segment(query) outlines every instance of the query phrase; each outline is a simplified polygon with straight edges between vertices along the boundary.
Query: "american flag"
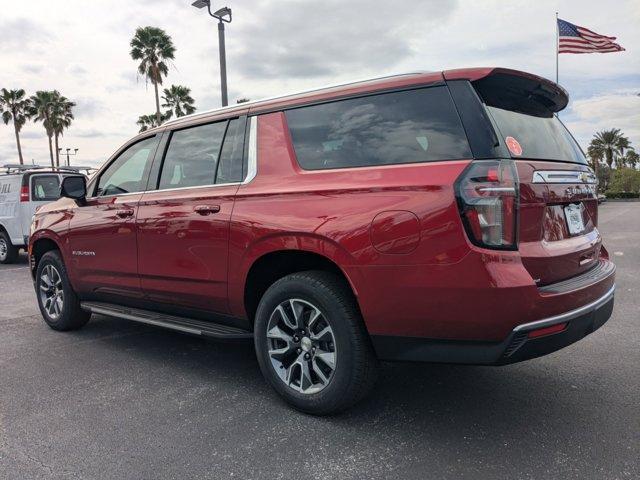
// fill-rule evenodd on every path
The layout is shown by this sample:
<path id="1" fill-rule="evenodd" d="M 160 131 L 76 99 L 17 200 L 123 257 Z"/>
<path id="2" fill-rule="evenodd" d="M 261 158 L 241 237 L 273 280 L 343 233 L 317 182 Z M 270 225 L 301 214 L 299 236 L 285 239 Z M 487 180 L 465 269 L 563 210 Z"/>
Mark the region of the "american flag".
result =
<path id="1" fill-rule="evenodd" d="M 575 54 L 590 53 L 602 53 L 624 51 L 625 49 L 615 42 L 616 37 L 611 37 L 598 34 L 588 29 L 573 24 L 564 20 L 557 19 L 559 36 L 558 53 L 571 53 Z"/>

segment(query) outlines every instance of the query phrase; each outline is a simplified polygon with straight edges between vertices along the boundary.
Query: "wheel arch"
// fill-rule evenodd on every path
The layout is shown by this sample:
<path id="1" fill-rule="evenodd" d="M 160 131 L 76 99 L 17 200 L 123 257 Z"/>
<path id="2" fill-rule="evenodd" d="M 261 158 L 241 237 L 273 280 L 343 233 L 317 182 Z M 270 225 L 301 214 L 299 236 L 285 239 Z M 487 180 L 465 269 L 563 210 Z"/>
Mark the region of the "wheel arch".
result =
<path id="1" fill-rule="evenodd" d="M 39 236 L 39 238 L 34 239 L 31 244 L 30 252 L 30 265 L 31 273 L 34 278 L 37 270 L 38 265 L 43 255 L 50 251 L 55 250 L 59 251 L 62 256 L 63 254 L 62 249 L 58 242 L 50 237 L 46 236 Z"/>
<path id="2" fill-rule="evenodd" d="M 287 275 L 298 272 L 313 270 L 327 271 L 335 274 L 343 280 L 354 296 L 357 305 L 358 301 L 357 290 L 352 279 L 332 258 L 312 250 L 292 249 L 277 249 L 262 254 L 254 260 L 248 270 L 243 283 L 243 307 L 249 322 L 252 326 L 259 301 L 271 284 Z"/>

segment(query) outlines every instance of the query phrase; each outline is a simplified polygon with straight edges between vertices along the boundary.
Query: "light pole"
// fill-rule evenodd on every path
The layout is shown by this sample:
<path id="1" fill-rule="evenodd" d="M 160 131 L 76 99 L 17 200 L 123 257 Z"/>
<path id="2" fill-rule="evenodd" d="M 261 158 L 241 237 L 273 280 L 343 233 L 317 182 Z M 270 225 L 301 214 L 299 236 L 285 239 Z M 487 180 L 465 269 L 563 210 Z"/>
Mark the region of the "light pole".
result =
<path id="1" fill-rule="evenodd" d="M 78 154 L 78 148 L 74 148 L 74 153 L 70 153 L 71 148 L 66 148 L 66 153 L 64 153 L 62 152 L 63 148 L 58 148 L 59 153 L 64 154 L 62 155 L 66 154 L 67 159 L 66 166 L 70 166 L 70 156 L 73 156 Z"/>
<path id="2" fill-rule="evenodd" d="M 220 64 L 221 86 L 221 92 L 222 106 L 228 106 L 227 87 L 226 64 L 225 39 L 225 30 L 224 23 L 230 23 L 232 20 L 232 13 L 230 8 L 224 7 L 212 13 L 210 0 L 196 0 L 191 5 L 199 9 L 207 7 L 209 15 L 218 20 L 218 29 L 219 51 Z"/>

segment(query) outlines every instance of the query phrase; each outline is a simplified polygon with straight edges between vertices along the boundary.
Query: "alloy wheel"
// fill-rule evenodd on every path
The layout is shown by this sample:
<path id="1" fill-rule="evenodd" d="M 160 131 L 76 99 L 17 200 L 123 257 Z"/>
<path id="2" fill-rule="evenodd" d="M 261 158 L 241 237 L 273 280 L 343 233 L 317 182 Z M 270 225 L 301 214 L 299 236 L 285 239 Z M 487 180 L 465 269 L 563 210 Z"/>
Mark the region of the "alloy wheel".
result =
<path id="1" fill-rule="evenodd" d="M 337 353 L 334 332 L 328 320 L 318 308 L 309 302 L 301 299 L 288 299 L 278 305 L 271 314 L 267 329 L 268 354 L 272 365 L 281 380 L 289 387 L 303 394 L 312 394 L 321 391 L 330 383 L 336 368 Z"/>
<path id="2" fill-rule="evenodd" d="M 6 260 L 8 253 L 8 246 L 6 241 L 5 238 L 0 238 L 0 261 L 2 261 Z"/>
<path id="3" fill-rule="evenodd" d="M 62 313 L 64 305 L 64 293 L 62 279 L 57 269 L 53 265 L 49 264 L 43 268 L 39 281 L 39 292 L 42 305 L 49 317 L 53 320 L 57 320 Z"/>

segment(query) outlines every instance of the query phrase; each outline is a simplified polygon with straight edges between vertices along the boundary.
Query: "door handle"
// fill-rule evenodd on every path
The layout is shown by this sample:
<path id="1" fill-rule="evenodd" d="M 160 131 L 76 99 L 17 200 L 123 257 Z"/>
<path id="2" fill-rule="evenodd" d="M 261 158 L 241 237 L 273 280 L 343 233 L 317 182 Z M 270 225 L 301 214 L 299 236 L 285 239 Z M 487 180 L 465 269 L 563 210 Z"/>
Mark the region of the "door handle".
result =
<path id="1" fill-rule="evenodd" d="M 199 205 L 195 207 L 194 208 L 195 212 L 199 214 L 204 216 L 220 212 L 220 206 L 218 205 Z"/>
<path id="2" fill-rule="evenodd" d="M 123 210 L 118 210 L 116 211 L 116 215 L 121 218 L 123 218 L 133 216 L 134 212 L 134 210 L 132 209 L 121 209 Z"/>

